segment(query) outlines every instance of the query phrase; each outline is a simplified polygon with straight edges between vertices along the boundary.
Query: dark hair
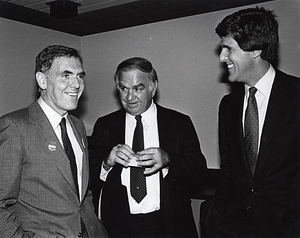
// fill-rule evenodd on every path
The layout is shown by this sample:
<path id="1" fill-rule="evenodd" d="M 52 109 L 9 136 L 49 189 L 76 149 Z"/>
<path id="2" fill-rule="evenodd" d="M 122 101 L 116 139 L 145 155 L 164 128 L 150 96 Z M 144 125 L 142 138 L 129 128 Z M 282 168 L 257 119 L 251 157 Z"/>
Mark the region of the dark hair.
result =
<path id="1" fill-rule="evenodd" d="M 220 22 L 216 28 L 216 33 L 221 37 L 227 37 L 232 36 L 233 38 L 238 44 L 243 51 L 262 50 L 261 58 L 265 60 L 270 62 L 275 58 L 277 50 L 279 38 L 278 35 L 278 23 L 276 19 L 276 16 L 273 11 L 262 8 L 257 7 L 255 8 L 250 8 L 238 11 L 226 17 Z"/>
<path id="2" fill-rule="evenodd" d="M 147 60 L 143 58 L 139 57 L 135 57 L 126 60 L 120 63 L 118 66 L 114 76 L 115 81 L 119 79 L 121 75 L 122 72 L 124 72 L 137 69 L 145 73 L 148 73 L 150 77 L 150 78 L 153 82 L 158 81 L 158 77 L 156 71 L 153 67 L 151 63 Z"/>
<path id="3" fill-rule="evenodd" d="M 65 57 L 63 56 L 70 57 L 74 57 L 79 59 L 82 65 L 82 62 L 83 64 L 82 58 L 79 53 L 76 49 L 60 45 L 50 45 L 44 49 L 37 55 L 36 60 L 36 64 L 35 73 L 40 72 L 44 73 L 51 68 L 54 59 L 60 57 Z"/>

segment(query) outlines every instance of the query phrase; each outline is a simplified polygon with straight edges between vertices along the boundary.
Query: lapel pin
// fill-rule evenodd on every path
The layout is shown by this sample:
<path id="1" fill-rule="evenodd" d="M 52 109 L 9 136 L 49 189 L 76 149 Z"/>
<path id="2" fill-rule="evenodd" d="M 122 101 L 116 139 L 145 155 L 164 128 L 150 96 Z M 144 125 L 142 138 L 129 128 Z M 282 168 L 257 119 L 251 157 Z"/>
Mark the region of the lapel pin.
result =
<path id="1" fill-rule="evenodd" d="M 56 149 L 56 143 L 54 142 L 50 142 L 49 146 L 48 144 L 48 149 L 51 151 L 55 151 Z"/>

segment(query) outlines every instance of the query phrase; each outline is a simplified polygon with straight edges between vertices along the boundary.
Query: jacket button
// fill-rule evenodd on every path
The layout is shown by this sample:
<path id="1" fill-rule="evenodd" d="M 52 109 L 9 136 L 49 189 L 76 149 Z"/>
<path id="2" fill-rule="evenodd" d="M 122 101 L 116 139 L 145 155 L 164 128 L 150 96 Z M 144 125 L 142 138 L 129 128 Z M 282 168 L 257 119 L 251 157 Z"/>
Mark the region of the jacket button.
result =
<path id="1" fill-rule="evenodd" d="M 252 212 L 252 206 L 248 206 L 246 209 L 248 214 L 249 213 Z"/>
<path id="2" fill-rule="evenodd" d="M 251 193 L 256 194 L 256 192 L 252 187 L 251 192 Z"/>

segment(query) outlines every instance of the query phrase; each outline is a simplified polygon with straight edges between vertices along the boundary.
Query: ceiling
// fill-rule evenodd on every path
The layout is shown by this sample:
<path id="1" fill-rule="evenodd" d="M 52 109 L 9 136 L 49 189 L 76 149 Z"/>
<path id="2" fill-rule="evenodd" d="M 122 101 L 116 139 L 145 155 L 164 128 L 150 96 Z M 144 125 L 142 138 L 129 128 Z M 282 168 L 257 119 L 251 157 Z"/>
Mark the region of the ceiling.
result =
<path id="1" fill-rule="evenodd" d="M 46 4 L 55 0 L 0 0 L 0 17 L 34 25 L 54 30 L 79 36 L 83 36 L 115 30 L 145 24 L 189 16 L 226 9 L 264 2 L 273 1 L 271 0 L 73 0 L 71 4 L 78 5 L 75 10 L 78 11 L 78 15 L 71 17 L 66 13 L 59 17 L 52 16 L 50 13 L 50 5 Z M 56 0 L 60 1 L 69 2 L 69 0 Z"/>

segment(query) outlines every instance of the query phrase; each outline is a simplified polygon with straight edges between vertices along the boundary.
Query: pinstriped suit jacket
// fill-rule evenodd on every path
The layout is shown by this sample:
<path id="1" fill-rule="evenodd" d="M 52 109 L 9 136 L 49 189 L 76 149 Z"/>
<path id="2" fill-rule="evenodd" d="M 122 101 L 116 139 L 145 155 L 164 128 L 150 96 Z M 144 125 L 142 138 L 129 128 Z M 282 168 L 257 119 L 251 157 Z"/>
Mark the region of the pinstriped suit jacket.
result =
<path id="1" fill-rule="evenodd" d="M 221 169 L 223 177 L 215 198 L 202 204 L 201 211 L 201 227 L 212 237 L 237 237 L 247 222 L 249 215 L 255 213 L 260 227 L 265 237 L 300 237 L 300 96 L 300 79 L 286 74 L 277 70 L 272 88 L 263 129 L 255 173 L 252 178 L 247 161 L 243 141 L 242 115 L 244 92 L 242 84 L 241 89 L 224 97 L 220 105 L 219 116 L 219 134 L 221 161 Z"/>
<path id="2" fill-rule="evenodd" d="M 106 231 L 100 222 L 94 214 L 91 191 L 88 190 L 89 175 L 87 146 L 87 142 L 84 125 L 80 120 L 70 115 L 69 119 L 75 135 L 83 152 L 82 188 L 84 199 L 80 202 L 77 196 L 75 186 L 68 159 L 61 145 L 46 116 L 37 102 L 34 102 L 27 108 L 10 113 L 0 118 L 0 174 L 1 178 L 0 183 L 0 237 L 21 237 L 26 234 L 30 237 L 77 237 L 80 230 L 80 216 L 84 221 L 90 237 L 106 237 Z"/>

